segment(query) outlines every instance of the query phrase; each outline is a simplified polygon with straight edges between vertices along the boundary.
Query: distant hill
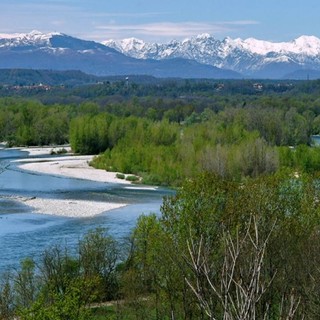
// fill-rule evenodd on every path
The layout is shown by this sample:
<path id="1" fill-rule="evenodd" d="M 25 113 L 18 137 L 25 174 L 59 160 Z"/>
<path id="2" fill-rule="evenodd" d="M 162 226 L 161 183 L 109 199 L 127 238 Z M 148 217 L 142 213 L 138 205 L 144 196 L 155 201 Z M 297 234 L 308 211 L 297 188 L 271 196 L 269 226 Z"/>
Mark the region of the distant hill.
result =
<path id="1" fill-rule="evenodd" d="M 53 86 L 64 85 L 71 86 L 87 84 L 96 83 L 100 78 L 92 75 L 88 75 L 80 71 L 60 71 L 44 70 L 22 69 L 0 69 L 0 84 L 4 85 L 27 86 L 43 84 Z"/>
<path id="2" fill-rule="evenodd" d="M 304 69 L 302 70 L 297 70 L 288 74 L 287 74 L 283 77 L 284 79 L 303 80 L 315 80 L 320 79 L 320 70 L 312 70 Z"/>
<path id="3" fill-rule="evenodd" d="M 158 78 L 146 75 L 134 75 L 110 76 L 98 76 L 90 75 L 80 71 L 74 70 L 63 71 L 45 70 L 23 69 L 0 69 L 0 85 L 5 86 L 5 85 L 14 86 L 32 86 L 41 84 L 51 86 L 65 86 L 72 87 L 81 85 L 100 84 L 106 82 L 117 82 L 121 81 L 130 83 L 133 82 L 137 84 L 153 84 L 160 83 L 166 79 Z"/>

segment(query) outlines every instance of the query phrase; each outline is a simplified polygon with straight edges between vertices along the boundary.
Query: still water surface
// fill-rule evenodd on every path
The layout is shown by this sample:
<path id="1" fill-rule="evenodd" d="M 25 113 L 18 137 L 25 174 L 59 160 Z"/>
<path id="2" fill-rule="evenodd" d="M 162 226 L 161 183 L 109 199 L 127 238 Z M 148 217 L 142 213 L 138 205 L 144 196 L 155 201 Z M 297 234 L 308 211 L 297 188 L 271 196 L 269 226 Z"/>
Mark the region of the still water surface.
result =
<path id="1" fill-rule="evenodd" d="M 20 260 L 27 256 L 36 258 L 47 248 L 55 244 L 67 245 L 71 246 L 75 245 L 81 236 L 89 230 L 99 227 L 107 228 L 111 234 L 120 241 L 128 236 L 137 219 L 142 213 L 159 212 L 163 196 L 173 193 L 166 189 L 149 190 L 129 189 L 124 185 L 97 182 L 71 178 L 56 177 L 43 174 L 29 173 L 18 168 L 12 160 L 20 158 L 27 158 L 28 154 L 18 150 L 8 150 L 0 148 L 0 272 L 18 266 Z M 53 216 L 34 213 L 31 208 L 14 200 L 14 197 L 34 197 L 64 199 L 76 199 L 100 201 L 125 202 L 130 204 L 125 207 L 106 212 L 90 218 L 72 218 Z"/>

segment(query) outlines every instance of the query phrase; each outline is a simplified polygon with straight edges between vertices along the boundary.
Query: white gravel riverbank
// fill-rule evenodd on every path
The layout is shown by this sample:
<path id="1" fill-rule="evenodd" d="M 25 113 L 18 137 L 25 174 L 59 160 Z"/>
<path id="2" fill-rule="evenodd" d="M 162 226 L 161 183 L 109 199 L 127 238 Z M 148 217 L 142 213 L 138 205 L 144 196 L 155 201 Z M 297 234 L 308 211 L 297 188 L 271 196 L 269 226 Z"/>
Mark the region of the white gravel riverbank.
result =
<path id="1" fill-rule="evenodd" d="M 114 183 L 130 185 L 130 182 L 123 179 L 116 178 L 116 172 L 108 172 L 104 170 L 96 169 L 89 166 L 89 162 L 93 159 L 93 156 L 68 156 L 41 158 L 32 158 L 32 156 L 43 155 L 49 155 L 52 150 L 58 150 L 62 147 L 51 148 L 53 147 L 37 148 L 30 148 L 22 149 L 22 151 L 28 151 L 31 157 L 30 158 L 14 160 L 19 168 L 27 171 L 57 176 L 61 176 L 94 181 L 108 183 Z M 22 198 L 18 197 L 13 200 L 21 202 L 33 208 L 38 213 L 72 217 L 90 217 L 111 210 L 128 205 L 125 203 L 118 203 L 77 200 L 51 199 L 35 197 L 27 198 Z"/>
<path id="2" fill-rule="evenodd" d="M 93 156 L 63 156 L 65 157 L 36 158 L 32 158 L 15 160 L 19 163 L 18 167 L 24 170 L 47 174 L 54 175 L 76 178 L 81 179 L 90 180 L 100 182 L 115 183 L 130 184 L 130 182 L 123 179 L 116 178 L 116 172 L 108 172 L 104 170 L 94 168 L 89 166 L 89 162 L 93 159 Z"/>
<path id="3" fill-rule="evenodd" d="M 126 206 L 126 203 L 113 203 L 99 202 L 79 200 L 55 199 L 34 198 L 26 199 L 20 199 L 20 201 L 29 206 L 35 209 L 36 212 L 39 213 L 51 215 L 55 215 L 68 217 L 83 218 L 91 217 L 102 213 L 108 211 Z"/>

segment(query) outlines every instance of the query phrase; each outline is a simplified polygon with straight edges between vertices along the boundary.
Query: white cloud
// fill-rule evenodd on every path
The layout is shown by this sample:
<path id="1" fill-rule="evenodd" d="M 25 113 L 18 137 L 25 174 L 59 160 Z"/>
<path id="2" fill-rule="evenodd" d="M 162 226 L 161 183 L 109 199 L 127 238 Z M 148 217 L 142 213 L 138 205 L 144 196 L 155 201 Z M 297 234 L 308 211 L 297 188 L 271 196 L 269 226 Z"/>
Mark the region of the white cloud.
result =
<path id="1" fill-rule="evenodd" d="M 92 13 L 91 16 L 93 17 L 97 17 L 102 18 L 100 17 L 113 18 L 148 18 L 158 16 L 167 16 L 173 14 L 169 12 L 145 12 L 121 13 L 114 13 L 108 12 L 110 13 Z M 86 16 L 90 16 L 89 12 Z"/>
<path id="2" fill-rule="evenodd" d="M 110 23 L 106 25 L 101 25 L 96 27 L 97 31 L 92 36 L 97 40 L 116 39 L 121 39 L 131 37 L 141 38 L 145 40 L 150 40 L 165 41 L 173 39 L 179 39 L 196 35 L 203 33 L 209 33 L 216 36 L 224 35 L 249 25 L 259 24 L 257 21 L 246 20 L 242 21 L 232 21 L 209 23 L 211 22 L 162 22 L 156 23 L 134 24 L 120 24 Z M 102 32 L 103 31 L 103 39 L 101 37 Z"/>

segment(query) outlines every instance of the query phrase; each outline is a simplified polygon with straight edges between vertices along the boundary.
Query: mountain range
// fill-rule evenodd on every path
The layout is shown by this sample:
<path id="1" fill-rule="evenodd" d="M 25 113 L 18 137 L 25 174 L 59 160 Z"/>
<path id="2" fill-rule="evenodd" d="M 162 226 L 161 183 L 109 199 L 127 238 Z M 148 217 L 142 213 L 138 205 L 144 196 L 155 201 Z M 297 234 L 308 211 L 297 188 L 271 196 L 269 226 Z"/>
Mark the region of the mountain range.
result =
<path id="1" fill-rule="evenodd" d="M 240 73 L 245 77 L 256 78 L 302 78 L 306 79 L 308 75 L 314 78 L 320 77 L 320 39 L 313 36 L 302 36 L 289 42 L 285 42 L 277 43 L 250 38 L 244 40 L 227 38 L 219 40 L 208 34 L 204 34 L 181 41 L 173 41 L 164 44 L 152 43 L 147 43 L 135 38 L 124 39 L 119 41 L 109 40 L 102 42 L 107 46 L 115 49 L 131 57 L 142 59 L 151 59 L 160 60 L 176 58 L 181 58 L 194 60 L 200 63 L 214 66 L 223 69 L 228 69 Z"/>
<path id="2" fill-rule="evenodd" d="M 10 69 L 14 68 L 25 69 L 71 70 L 78 70 L 90 74 L 99 76 L 122 75 L 151 75 L 157 77 L 205 78 L 241 78 L 240 74 L 236 72 L 222 69 L 210 65 L 202 64 L 193 60 L 178 58 L 162 60 L 146 59 L 140 59 L 129 57 L 108 46 L 92 41 L 88 41 L 76 38 L 60 33 L 50 33 L 46 34 L 36 31 L 26 34 L 0 34 L 0 69 Z"/>
<path id="3" fill-rule="evenodd" d="M 165 44 L 149 43 L 133 38 L 118 41 L 108 40 L 101 43 L 84 40 L 60 33 L 43 33 L 35 31 L 25 34 L 0 34 L 0 69 L 16 69 L 77 70 L 97 76 L 126 75 L 148 75 L 157 77 L 238 79 L 242 78 L 299 79 L 320 78 L 320 39 L 313 36 L 302 36 L 290 42 L 275 43 L 251 38 L 245 40 L 227 38 L 219 40 L 208 34 L 204 34 L 181 41 L 175 40 Z"/>

